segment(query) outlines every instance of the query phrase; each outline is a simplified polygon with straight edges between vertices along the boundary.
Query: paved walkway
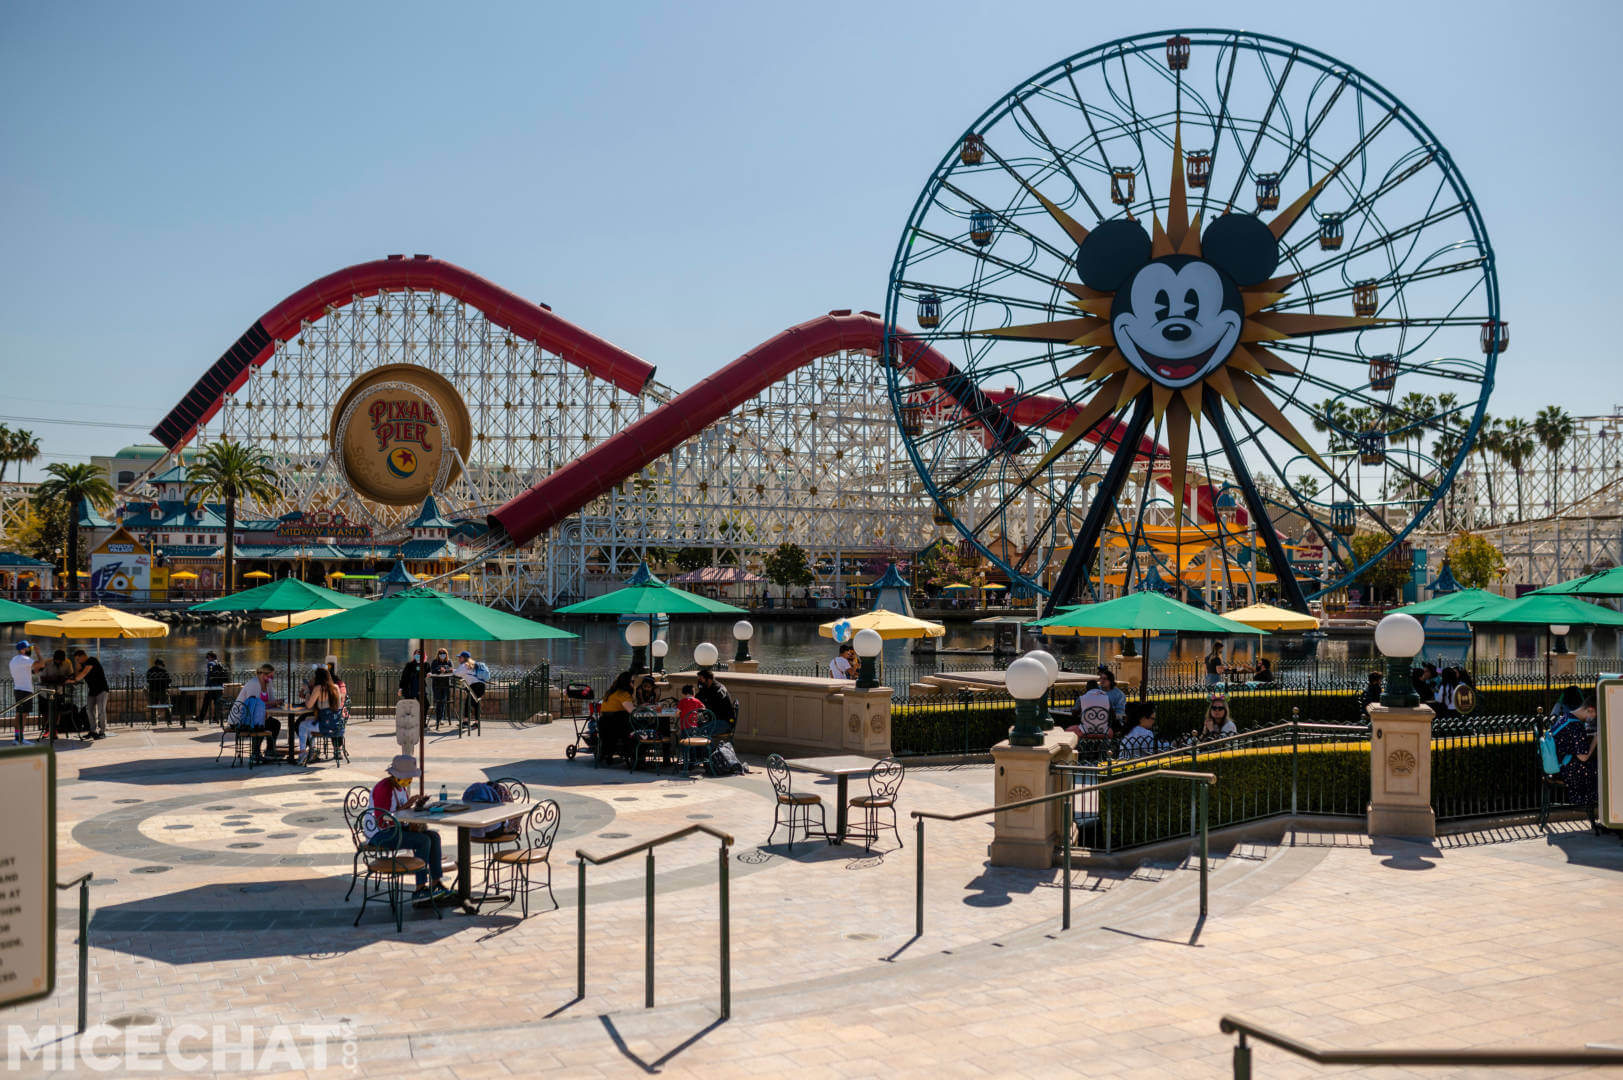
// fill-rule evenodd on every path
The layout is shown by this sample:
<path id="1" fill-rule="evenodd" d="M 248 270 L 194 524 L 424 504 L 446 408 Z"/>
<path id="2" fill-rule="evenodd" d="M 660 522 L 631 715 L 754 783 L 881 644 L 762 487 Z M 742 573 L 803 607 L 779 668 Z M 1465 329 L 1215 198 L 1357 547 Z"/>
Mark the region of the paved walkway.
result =
<path id="1" fill-rule="evenodd" d="M 489 726 L 482 738 L 436 738 L 428 749 L 429 789 L 512 775 L 561 804 L 564 824 L 555 850 L 557 911 L 538 893 L 530 915 L 410 912 L 404 933 L 374 904 L 358 929 L 344 900 L 352 854 L 340 809 L 345 790 L 373 782 L 396 747 L 381 722 L 351 728 L 353 766 L 233 770 L 212 761 L 218 737 L 141 729 L 59 754 L 61 877 L 94 870 L 91 1018 L 125 1028 L 199 1026 L 340 1025 L 354 1068 L 334 1062 L 322 1075 L 546 1076 L 715 1075 L 882 1076 L 1226 1075 L 1231 1041 L 1216 1030 L 1225 1011 L 1332 1045 L 1470 1045 L 1623 1043 L 1622 845 L 1568 829 L 1548 838 L 1526 829 L 1420 845 L 1298 834 L 1295 846 L 1243 845 L 1215 862 L 1210 920 L 1196 924 L 1196 873 L 1174 862 L 1075 877 L 1073 930 L 1060 934 L 1058 874 L 986 868 L 987 822 L 930 826 L 925 937 L 913 939 L 914 838 L 904 816 L 909 809 L 970 810 L 990 798 L 990 767 L 913 769 L 902 790 L 903 836 L 875 846 L 764 845 L 774 810 L 764 772 L 724 780 L 657 777 L 563 761 L 567 728 Z M 657 1009 L 643 1010 L 643 858 L 588 869 L 589 994 L 575 1000 L 575 849 L 601 853 L 698 820 L 731 832 L 733 1019 L 717 1023 L 717 844 L 701 836 L 658 851 Z M 60 913 L 58 997 L 7 1013 L 23 1030 L 72 1022 L 76 909 Z M 1258 1076 L 1357 1075 L 1356 1070 L 1316 1071 L 1261 1048 Z M 798 783 L 832 801 L 833 783 Z"/>

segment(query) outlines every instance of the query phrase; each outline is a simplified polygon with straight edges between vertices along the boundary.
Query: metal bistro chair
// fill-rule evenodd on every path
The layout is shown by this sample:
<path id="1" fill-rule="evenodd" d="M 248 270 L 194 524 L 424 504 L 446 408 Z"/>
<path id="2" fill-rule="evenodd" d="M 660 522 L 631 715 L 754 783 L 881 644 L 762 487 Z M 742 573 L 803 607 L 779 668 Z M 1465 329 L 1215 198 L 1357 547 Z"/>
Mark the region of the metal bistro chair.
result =
<path id="1" fill-rule="evenodd" d="M 510 893 L 519 895 L 523 918 L 528 916 L 528 896 L 531 892 L 535 866 L 545 867 L 545 886 L 556 910 L 559 906 L 551 885 L 550 853 L 561 819 L 561 812 L 558 803 L 549 799 L 537 804 L 525 817 L 520 846 L 514 850 L 498 852 L 495 856 L 498 891 L 504 871 L 508 874 Z"/>
<path id="2" fill-rule="evenodd" d="M 629 771 L 635 772 L 650 753 L 658 752 L 662 758 L 668 756 L 669 731 L 660 732 L 661 719 L 655 707 L 647 705 L 635 707 L 631 714 L 631 729 L 628 739 L 627 766 Z"/>
<path id="3" fill-rule="evenodd" d="M 216 759 L 217 763 L 223 754 L 228 739 L 232 740 L 233 756 L 231 768 L 245 762 L 250 769 L 263 760 L 261 743 L 269 739 L 269 730 L 264 728 L 249 728 L 243 723 L 244 707 L 242 702 L 233 702 L 221 729 L 220 746 Z"/>
<path id="4" fill-rule="evenodd" d="M 404 899 L 404 876 L 425 868 L 425 861 L 401 848 L 402 825 L 391 812 L 369 807 L 357 816 L 351 826 L 352 838 L 356 846 L 358 856 L 364 864 L 364 876 L 362 880 L 362 906 L 353 925 L 358 926 L 369 901 L 374 898 L 386 898 L 394 915 L 398 933 L 403 929 Z M 433 904 L 436 917 L 443 918 L 438 904 Z"/>
<path id="5" fill-rule="evenodd" d="M 685 773 L 690 773 L 696 764 L 702 767 L 713 750 L 718 728 L 725 728 L 724 724 L 719 723 L 709 710 L 703 709 L 694 713 L 695 725 L 686 732 L 679 732 L 676 737 L 676 748 L 680 751 L 681 767 Z M 675 722 L 680 725 L 679 717 Z"/>
<path id="6" fill-rule="evenodd" d="M 865 849 L 870 849 L 881 827 L 879 820 L 879 813 L 888 809 L 891 819 L 890 827 L 895 835 L 899 848 L 905 846 L 900 838 L 896 808 L 897 794 L 905 776 L 905 767 L 894 758 L 887 757 L 878 763 L 868 777 L 869 794 L 849 799 L 849 806 L 862 811 L 864 822 L 862 831 L 848 830 L 848 835 L 861 835 L 865 841 Z"/>
<path id="7" fill-rule="evenodd" d="M 346 737 L 348 718 L 345 711 L 341 711 L 339 719 L 328 728 L 323 728 L 319 723 L 311 735 L 312 761 L 319 761 L 324 757 L 330 757 L 336 765 L 349 763 L 351 759 L 348 754 Z"/>
<path id="8" fill-rule="evenodd" d="M 167 686 L 153 686 L 149 685 L 147 691 L 148 700 L 147 707 L 149 723 L 154 729 L 161 718 L 167 728 L 174 723 L 174 706 L 169 697 L 169 690 Z"/>
<path id="9" fill-rule="evenodd" d="M 357 818 L 370 807 L 371 792 L 369 788 L 360 785 L 349 788 L 344 799 L 343 810 L 346 825 L 353 832 Z M 361 849 L 357 846 L 352 863 L 352 878 L 349 889 L 344 897 L 348 903 L 356 883 L 361 879 Z"/>
<path id="10" fill-rule="evenodd" d="M 521 837 L 522 821 L 516 817 L 504 823 L 501 828 L 482 835 L 470 835 L 471 842 L 479 846 L 483 853 L 479 858 L 481 877 L 489 890 L 495 866 L 495 857 L 504 847 L 517 845 Z M 530 797 L 527 786 L 517 779 L 506 777 L 488 781 L 501 795 L 502 801 L 511 803 L 528 802 Z"/>
<path id="11" fill-rule="evenodd" d="M 826 813 L 820 796 L 814 793 L 792 793 L 790 770 L 781 755 L 771 754 L 767 762 L 767 771 L 776 795 L 773 828 L 766 843 L 770 845 L 780 824 L 787 825 L 789 832 L 789 849 L 792 855 L 794 848 L 793 833 L 797 823 L 796 819 L 798 810 L 799 824 L 808 840 L 812 834 L 809 821 L 810 809 L 815 806 L 819 812 L 821 834 L 827 838 Z M 786 822 L 783 817 L 786 808 L 788 816 Z"/>

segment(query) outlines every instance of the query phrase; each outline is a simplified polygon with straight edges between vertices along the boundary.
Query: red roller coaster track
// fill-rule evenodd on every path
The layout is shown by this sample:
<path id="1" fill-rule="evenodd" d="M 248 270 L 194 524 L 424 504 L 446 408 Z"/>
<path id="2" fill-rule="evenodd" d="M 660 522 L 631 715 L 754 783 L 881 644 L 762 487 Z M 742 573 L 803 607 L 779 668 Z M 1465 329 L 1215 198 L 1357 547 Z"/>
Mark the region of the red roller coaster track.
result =
<path id="1" fill-rule="evenodd" d="M 540 345 L 630 393 L 642 393 L 655 369 L 629 352 L 454 264 L 419 255 L 395 256 L 346 268 L 314 281 L 282 301 L 253 324 L 152 431 L 172 451 L 187 443 L 221 406 L 226 395 L 241 387 L 252 369 L 271 357 L 276 341 L 295 336 L 302 322 L 381 291 L 407 288 L 437 291 L 473 305 L 494 323 Z M 884 343 L 884 321 L 874 313 L 843 310 L 821 316 L 781 332 L 615 434 L 496 510 L 489 520 L 515 544 L 526 543 L 806 363 L 845 350 L 878 355 Z M 1037 422 L 1062 431 L 1075 413 L 1069 405 L 1056 399 L 1024 397 L 1010 405 L 1006 393 L 983 393 L 963 378 L 945 357 L 925 343 L 904 333 L 899 338 L 899 362 L 916 376 L 934 382 L 982 420 L 988 445 L 1022 449 L 1021 425 Z M 1113 445 L 1119 429 L 1109 421 L 1089 437 Z M 1209 517 L 1210 494 L 1199 488 L 1202 517 Z M 1148 440 L 1141 441 L 1139 454 L 1166 453 Z"/>

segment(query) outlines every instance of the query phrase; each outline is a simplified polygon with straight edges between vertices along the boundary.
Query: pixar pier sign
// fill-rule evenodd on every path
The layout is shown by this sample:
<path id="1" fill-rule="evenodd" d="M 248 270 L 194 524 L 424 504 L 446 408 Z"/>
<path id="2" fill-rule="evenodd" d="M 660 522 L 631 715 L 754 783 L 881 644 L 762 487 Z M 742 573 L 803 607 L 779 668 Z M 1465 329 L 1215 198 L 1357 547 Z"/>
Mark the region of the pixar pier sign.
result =
<path id="1" fill-rule="evenodd" d="M 471 424 L 467 406 L 450 381 L 434 371 L 411 364 L 392 364 L 367 371 L 346 389 L 332 415 L 331 446 L 349 484 L 363 499 L 389 506 L 419 506 L 427 495 L 442 490 L 459 476 L 471 450 Z"/>

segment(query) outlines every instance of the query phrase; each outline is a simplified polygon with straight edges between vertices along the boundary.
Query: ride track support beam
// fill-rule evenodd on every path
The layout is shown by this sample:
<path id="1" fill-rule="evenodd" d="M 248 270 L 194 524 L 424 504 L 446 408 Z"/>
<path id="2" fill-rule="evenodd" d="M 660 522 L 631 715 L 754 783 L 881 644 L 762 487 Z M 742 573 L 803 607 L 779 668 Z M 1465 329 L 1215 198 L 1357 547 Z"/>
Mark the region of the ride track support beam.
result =
<path id="1" fill-rule="evenodd" d="M 1138 447 L 1150 422 L 1152 412 L 1149 393 L 1138 397 L 1131 420 L 1124 431 L 1117 432 L 1116 451 L 1104 478 L 1096 489 L 1081 531 L 1044 605 L 1043 618 L 1052 617 L 1060 604 L 1071 603 L 1078 594 L 1078 584 L 1091 564 L 1108 516 L 1115 507 L 1116 500 L 1138 456 L 1131 448 Z"/>
<path id="2" fill-rule="evenodd" d="M 1235 441 L 1222 409 L 1222 401 L 1217 391 L 1208 385 L 1204 390 L 1203 412 L 1216 431 L 1256 529 L 1261 536 L 1281 588 L 1282 598 L 1291 609 L 1303 614 L 1309 614 L 1307 602 L 1281 541 L 1252 478 L 1249 468 Z"/>

